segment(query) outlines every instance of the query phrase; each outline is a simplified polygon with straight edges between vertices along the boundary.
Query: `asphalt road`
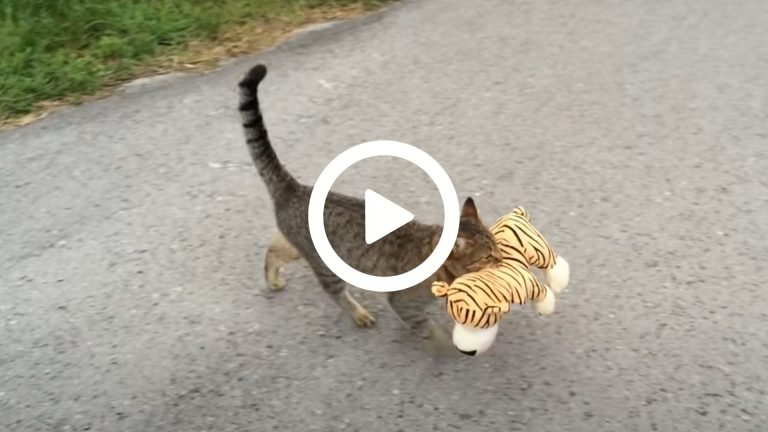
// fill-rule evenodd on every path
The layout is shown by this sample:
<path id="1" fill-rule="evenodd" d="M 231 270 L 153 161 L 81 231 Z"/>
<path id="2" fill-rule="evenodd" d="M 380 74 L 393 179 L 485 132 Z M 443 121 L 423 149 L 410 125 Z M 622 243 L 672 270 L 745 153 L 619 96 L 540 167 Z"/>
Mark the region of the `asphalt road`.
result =
<path id="1" fill-rule="evenodd" d="M 768 3 L 761 1 L 576 2 L 572 1 L 408 1 L 373 17 L 309 33 L 262 55 L 237 60 L 210 74 L 173 77 L 132 86 L 107 99 L 64 110 L 30 126 L 0 134 L 0 431 L 20 431 L 480 431 L 765 431 L 768 418 L 768 293 L 766 289 L 768 238 Z M 263 90 L 265 112 L 279 155 L 297 176 L 310 183 L 333 156 L 351 145 L 374 139 L 394 139 L 417 145 L 434 156 L 451 175 L 461 196 L 473 195 L 488 220 L 522 204 L 573 268 L 571 291 L 560 297 L 557 314 L 543 321 L 527 310 L 512 314 L 489 354 L 473 359 L 433 352 L 405 331 L 378 297 L 354 290 L 379 317 L 375 329 L 359 331 L 322 292 L 304 264 L 289 267 L 286 292 L 267 294 L 261 271 L 264 249 L 274 226 L 269 200 L 249 161 L 235 109 L 237 77 L 258 59 L 272 68 Z M 429 209 L 433 191 L 383 162 L 375 169 L 357 169 L 341 187 L 353 192 L 368 180 L 387 198 L 406 201 L 419 219 L 441 219 Z"/>

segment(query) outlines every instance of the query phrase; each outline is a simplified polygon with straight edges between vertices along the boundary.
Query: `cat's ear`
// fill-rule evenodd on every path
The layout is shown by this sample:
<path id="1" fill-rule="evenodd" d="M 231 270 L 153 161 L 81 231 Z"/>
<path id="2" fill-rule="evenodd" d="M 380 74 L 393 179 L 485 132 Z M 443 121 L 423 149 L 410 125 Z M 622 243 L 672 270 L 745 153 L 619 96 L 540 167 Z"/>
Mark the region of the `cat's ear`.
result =
<path id="1" fill-rule="evenodd" d="M 463 219 L 479 220 L 479 216 L 474 200 L 469 196 L 465 201 L 463 205 L 461 216 L 462 220 Z"/>

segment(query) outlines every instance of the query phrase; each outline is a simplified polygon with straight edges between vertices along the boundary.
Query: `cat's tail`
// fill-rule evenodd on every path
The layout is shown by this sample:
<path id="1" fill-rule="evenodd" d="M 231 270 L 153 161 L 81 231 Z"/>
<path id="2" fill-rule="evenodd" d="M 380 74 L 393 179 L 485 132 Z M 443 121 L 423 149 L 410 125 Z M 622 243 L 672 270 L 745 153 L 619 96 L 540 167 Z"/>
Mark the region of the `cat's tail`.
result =
<path id="1" fill-rule="evenodd" d="M 246 142 L 255 166 L 274 199 L 281 192 L 298 184 L 291 174 L 280 163 L 269 139 L 260 108 L 258 96 L 258 86 L 267 74 L 267 68 L 262 64 L 258 64 L 250 69 L 239 83 L 240 97 L 239 109 L 242 119 Z"/>

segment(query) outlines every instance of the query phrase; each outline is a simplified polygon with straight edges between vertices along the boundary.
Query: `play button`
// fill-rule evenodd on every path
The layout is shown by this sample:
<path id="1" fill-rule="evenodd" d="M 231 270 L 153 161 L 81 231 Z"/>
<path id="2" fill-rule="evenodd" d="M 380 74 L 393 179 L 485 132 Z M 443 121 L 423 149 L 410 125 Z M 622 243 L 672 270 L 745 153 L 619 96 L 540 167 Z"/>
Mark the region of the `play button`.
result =
<path id="1" fill-rule="evenodd" d="M 414 219 L 413 214 L 381 195 L 370 189 L 367 189 L 364 194 L 365 204 L 365 240 L 367 244 L 371 244 Z"/>
<path id="2" fill-rule="evenodd" d="M 394 141 L 372 141 L 351 147 L 335 157 L 322 171 L 311 192 L 308 209 L 308 220 L 310 235 L 317 253 L 327 267 L 337 276 L 351 285 L 371 291 L 388 292 L 403 290 L 421 283 L 432 275 L 441 267 L 452 251 L 458 233 L 460 216 L 459 205 L 455 189 L 447 173 L 430 155 L 415 147 L 405 143 Z M 331 245 L 325 232 L 324 213 L 325 201 L 335 180 L 348 168 L 361 160 L 379 156 L 397 157 L 409 161 L 420 168 L 432 179 L 440 194 L 443 205 L 443 231 L 431 255 L 415 268 L 404 273 L 390 276 L 380 276 L 363 273 L 344 262 Z M 414 219 L 415 215 L 368 188 L 365 192 L 365 240 L 368 245 L 372 244 Z"/>

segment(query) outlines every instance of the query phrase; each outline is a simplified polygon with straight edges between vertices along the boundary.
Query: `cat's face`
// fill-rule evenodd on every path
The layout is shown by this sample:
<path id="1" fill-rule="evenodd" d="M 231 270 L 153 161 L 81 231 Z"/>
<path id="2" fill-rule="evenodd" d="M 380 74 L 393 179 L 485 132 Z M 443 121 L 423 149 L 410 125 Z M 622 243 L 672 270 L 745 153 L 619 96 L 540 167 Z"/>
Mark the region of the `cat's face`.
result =
<path id="1" fill-rule="evenodd" d="M 459 232 L 453 249 L 445 265 L 450 272 L 457 276 L 482 269 L 501 262 L 501 254 L 498 249 L 491 233 L 481 220 L 472 197 L 467 199 L 463 206 L 460 222 Z"/>

